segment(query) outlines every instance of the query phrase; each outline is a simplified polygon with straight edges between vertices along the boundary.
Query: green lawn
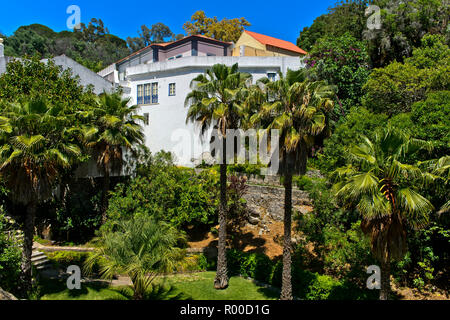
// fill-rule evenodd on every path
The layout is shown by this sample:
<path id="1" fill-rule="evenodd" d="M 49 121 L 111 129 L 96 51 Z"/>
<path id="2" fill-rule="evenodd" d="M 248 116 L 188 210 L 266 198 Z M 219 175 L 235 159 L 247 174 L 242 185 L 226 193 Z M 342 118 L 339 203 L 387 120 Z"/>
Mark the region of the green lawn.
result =
<path id="1" fill-rule="evenodd" d="M 41 300 L 125 300 L 129 298 L 122 292 L 125 288 L 115 287 L 108 287 L 108 285 L 103 283 L 88 283 L 90 284 L 81 283 L 81 290 L 68 290 L 64 281 L 52 280 L 44 280 L 40 282 L 39 289 L 39 295 Z"/>
<path id="2" fill-rule="evenodd" d="M 252 281 L 239 277 L 230 277 L 229 286 L 226 290 L 217 290 L 213 288 L 213 283 L 215 272 L 203 272 L 190 275 L 180 275 L 167 277 L 166 282 L 180 292 L 194 300 L 259 300 L 276 299 L 279 297 L 279 293 L 254 284 Z"/>
<path id="3" fill-rule="evenodd" d="M 231 277 L 229 287 L 224 290 L 215 290 L 213 286 L 213 280 L 216 272 L 203 272 L 186 275 L 178 275 L 170 276 L 156 280 L 150 293 L 147 299 L 153 299 L 170 300 L 177 299 L 208 300 L 260 300 L 277 299 L 280 294 L 255 284 L 251 281 L 238 277 Z M 39 292 L 39 296 L 41 300 L 120 300 L 129 299 L 132 295 L 131 290 L 126 287 L 110 287 L 106 284 L 102 283 L 82 283 L 82 290 L 68 290 L 65 286 L 65 281 L 47 280 L 40 281 Z"/>

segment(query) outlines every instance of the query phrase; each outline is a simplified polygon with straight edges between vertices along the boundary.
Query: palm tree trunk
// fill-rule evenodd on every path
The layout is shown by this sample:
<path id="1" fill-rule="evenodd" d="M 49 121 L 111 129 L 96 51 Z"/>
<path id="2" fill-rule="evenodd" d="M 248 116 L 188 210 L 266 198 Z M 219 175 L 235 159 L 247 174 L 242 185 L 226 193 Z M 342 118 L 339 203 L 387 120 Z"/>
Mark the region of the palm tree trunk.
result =
<path id="1" fill-rule="evenodd" d="M 227 209 L 226 186 L 227 188 L 227 174 L 226 151 L 226 138 L 222 138 L 223 146 L 222 162 L 220 165 L 220 196 L 219 219 L 219 229 L 218 252 L 217 269 L 216 276 L 214 282 L 214 287 L 217 289 L 223 289 L 227 288 L 228 284 L 227 264 L 226 253 L 226 231 Z"/>
<path id="2" fill-rule="evenodd" d="M 381 288 L 380 293 L 379 300 L 389 300 L 390 286 L 390 265 L 389 258 L 387 262 L 382 261 L 380 270 L 381 274 Z"/>
<path id="3" fill-rule="evenodd" d="M 281 296 L 280 299 L 283 300 L 293 300 L 292 292 L 291 269 L 291 224 L 292 202 L 292 173 L 289 166 L 285 166 L 286 170 L 284 180 L 285 195 L 284 204 L 284 226 L 283 261 L 282 284 Z"/>
<path id="4" fill-rule="evenodd" d="M 22 268 L 22 275 L 24 283 L 24 293 L 30 293 L 32 289 L 32 264 L 31 260 L 33 243 L 34 231 L 35 217 L 37 205 L 33 200 L 28 206 L 25 218 L 24 229 L 23 255 Z"/>
<path id="5" fill-rule="evenodd" d="M 108 199 L 107 195 L 108 195 L 110 181 L 109 170 L 106 166 L 104 172 L 103 186 L 102 197 L 102 203 L 101 208 L 102 212 L 102 222 L 103 224 L 106 222 L 107 218 L 106 213 L 108 205 Z"/>

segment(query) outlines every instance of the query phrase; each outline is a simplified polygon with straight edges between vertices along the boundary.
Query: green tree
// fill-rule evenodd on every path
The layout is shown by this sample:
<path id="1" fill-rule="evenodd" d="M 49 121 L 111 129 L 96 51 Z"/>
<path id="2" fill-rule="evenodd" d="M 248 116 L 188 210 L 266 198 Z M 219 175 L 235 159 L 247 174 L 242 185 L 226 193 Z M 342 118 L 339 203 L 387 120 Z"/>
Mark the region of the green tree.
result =
<path id="1" fill-rule="evenodd" d="M 27 292 L 31 289 L 31 258 L 34 230 L 35 217 L 37 206 L 51 197 L 54 189 L 64 169 L 72 166 L 79 160 L 82 154 L 74 135 L 74 117 L 67 114 L 61 106 L 49 104 L 42 100 L 34 100 L 27 102 L 8 104 L 3 108 L 4 122 L 0 136 L 0 175 L 10 191 L 9 195 L 13 203 L 26 206 L 23 228 L 24 233 L 23 260 L 23 273 Z"/>
<path id="2" fill-rule="evenodd" d="M 450 82 L 450 48 L 445 44 L 445 40 L 442 36 L 436 35 L 428 35 L 423 37 L 421 43 L 421 47 L 414 50 L 410 58 L 405 59 L 404 63 L 394 62 L 383 68 L 378 68 L 373 70 L 364 88 L 366 94 L 363 100 L 363 105 L 368 109 L 374 112 L 380 113 L 381 112 L 393 115 L 404 112 L 410 112 L 412 104 L 419 101 L 424 100 L 429 93 L 435 91 L 448 90 Z"/>
<path id="3" fill-rule="evenodd" d="M 20 287 L 21 257 L 20 243 L 15 237 L 17 234 L 13 228 L 12 229 L 11 221 L 5 217 L 3 207 L 0 206 L 0 288 L 17 294 Z"/>
<path id="4" fill-rule="evenodd" d="M 26 55 L 32 56 L 36 55 L 41 58 L 48 58 L 64 54 L 96 72 L 108 65 L 126 56 L 130 53 L 126 41 L 108 32 L 101 19 L 93 18 L 87 27 L 83 24 L 81 29 L 75 29 L 73 32 L 67 31 L 56 32 L 46 26 L 38 24 L 34 24 L 20 27 L 9 37 L 5 40 L 5 56 L 13 56 L 22 57 Z"/>
<path id="5" fill-rule="evenodd" d="M 372 142 L 367 138 L 359 145 L 352 146 L 348 151 L 351 158 L 347 166 L 336 170 L 335 175 L 338 181 L 334 186 L 336 196 L 346 205 L 355 206 L 362 216 L 361 229 L 371 238 L 371 249 L 374 256 L 381 264 L 381 283 L 380 300 L 389 299 L 390 285 L 390 260 L 401 260 L 407 252 L 406 239 L 407 235 L 406 231 L 407 225 L 417 228 L 423 227 L 428 223 L 429 215 L 434 208 L 432 204 L 415 190 L 416 181 L 428 182 L 436 178 L 414 164 L 409 164 L 404 161 L 411 155 L 424 148 L 431 150 L 431 144 L 422 140 L 412 138 L 404 133 L 388 127 L 382 134 L 378 134 Z"/>
<path id="6" fill-rule="evenodd" d="M 95 96 L 90 88 L 83 88 L 79 82 L 79 78 L 73 76 L 70 70 L 63 70 L 51 60 L 46 64 L 39 61 L 37 57 L 20 61 L 16 60 L 8 64 L 6 72 L 0 76 L 0 100 L 11 102 L 16 101 L 25 101 L 38 99 L 44 96 L 50 104 L 59 105 L 63 106 L 72 110 L 78 110 L 84 108 L 85 106 L 93 104 Z"/>
<path id="7" fill-rule="evenodd" d="M 418 138 L 432 142 L 434 147 L 434 153 L 436 157 L 440 157 L 450 154 L 450 91 L 437 91 L 429 94 L 426 100 L 418 102 L 412 105 L 410 117 L 413 124 L 412 129 Z"/>
<path id="8" fill-rule="evenodd" d="M 183 27 L 188 35 L 195 35 L 199 34 L 214 38 L 218 40 L 230 42 L 236 42 L 240 37 L 245 27 L 252 25 L 244 18 L 237 18 L 229 19 L 225 18 L 219 21 L 216 17 L 210 18 L 205 15 L 205 12 L 200 10 L 194 13 L 191 18 L 191 21 L 186 22 Z"/>
<path id="9" fill-rule="evenodd" d="M 109 190 L 110 176 L 112 172 L 120 173 L 124 163 L 124 157 L 123 153 L 124 149 L 134 152 L 134 147 L 143 143 L 144 138 L 143 129 L 139 122 L 143 121 L 143 117 L 137 114 L 138 105 L 128 106 L 130 99 L 122 99 L 120 92 L 110 93 L 105 93 L 100 95 L 97 105 L 89 112 L 92 122 L 87 124 L 83 128 L 83 135 L 88 147 L 92 149 L 97 162 L 98 167 L 103 175 L 102 210 L 102 218 L 104 223 L 106 220 L 106 212 L 108 203 L 107 196 Z"/>
<path id="10" fill-rule="evenodd" d="M 127 42 L 132 51 L 136 51 L 145 47 L 153 43 L 164 43 L 166 38 L 170 38 L 171 40 L 175 40 L 175 36 L 172 32 L 169 27 L 159 22 L 160 23 L 153 24 L 151 28 L 149 28 L 145 25 L 141 25 L 141 30 L 138 37 L 128 37 Z"/>
<path id="11" fill-rule="evenodd" d="M 96 263 L 100 266 L 100 270 L 102 278 L 111 279 L 114 275 L 126 273 L 131 279 L 134 294 L 133 298 L 137 300 L 143 300 L 147 292 L 156 276 L 166 271 L 172 271 L 176 263 L 184 257 L 184 251 L 176 246 L 178 241 L 182 240 L 183 238 L 176 229 L 165 224 L 148 217 L 141 217 L 124 221 L 120 221 L 116 224 L 114 232 L 104 233 L 100 238 L 101 247 L 85 260 L 84 269 L 87 273 L 91 273 L 93 268 Z"/>
<path id="12" fill-rule="evenodd" d="M 187 230 L 188 226 L 212 225 L 217 222 L 218 186 L 218 173 L 213 170 L 205 170 L 197 174 L 193 169 L 178 167 L 174 164 L 171 153 L 160 152 L 155 155 L 139 155 L 138 161 L 143 161 L 134 166 L 136 176 L 125 183 L 118 184 L 109 199 L 107 213 L 108 221 L 103 228 L 107 228 L 118 220 L 123 219 L 129 219 L 135 216 L 149 216 L 157 214 L 154 218 L 164 221 L 178 229 Z"/>
<path id="13" fill-rule="evenodd" d="M 231 67 L 220 64 L 216 64 L 204 74 L 198 76 L 192 80 L 191 85 L 192 91 L 186 96 L 185 105 L 189 108 L 186 121 L 198 124 L 200 126 L 202 135 L 212 125 L 217 132 L 223 150 L 215 150 L 221 154 L 220 171 L 220 180 L 219 233 L 218 252 L 217 273 L 214 283 L 215 289 L 225 289 L 228 285 L 227 265 L 226 256 L 226 236 L 227 214 L 227 129 L 239 129 L 244 112 L 242 103 L 243 101 L 243 90 L 247 82 L 250 78 L 250 75 L 239 72 L 237 63 Z"/>
<path id="14" fill-rule="evenodd" d="M 414 48 L 420 46 L 422 37 L 428 33 L 445 35 L 448 31 L 447 28 L 449 12 L 448 3 L 444 0 L 410 0 L 406 1 L 396 0 L 377 0 L 373 2 L 381 8 L 381 16 L 382 28 L 379 30 L 364 30 L 364 39 L 368 41 L 368 50 L 371 57 L 372 64 L 376 67 L 383 67 L 394 61 L 402 62 L 406 58 L 410 57 Z"/>
<path id="15" fill-rule="evenodd" d="M 316 18 L 311 26 L 305 28 L 300 32 L 300 36 L 297 40 L 297 45 L 302 48 L 308 51 L 311 49 L 320 38 L 329 37 L 333 38 L 342 36 L 346 33 L 350 33 L 351 36 L 358 40 L 362 40 L 363 34 L 366 24 L 365 10 L 370 1 L 368 0 L 340 0 L 333 6 L 329 8 L 327 13 Z"/>
<path id="16" fill-rule="evenodd" d="M 374 138 L 377 130 L 387 124 L 388 118 L 386 114 L 375 114 L 362 107 L 357 108 L 353 107 L 345 118 L 338 123 L 331 136 L 324 141 L 324 146 L 322 152 L 317 155 L 318 168 L 324 172 L 332 172 L 339 167 L 344 166 L 347 160 L 347 152 L 346 148 L 353 144 L 362 142 L 360 136 L 360 135 L 365 134 L 370 138 Z"/>
<path id="17" fill-rule="evenodd" d="M 362 88 L 367 81 L 370 71 L 370 64 L 369 57 L 366 51 L 366 47 L 365 43 L 356 39 L 350 33 L 346 33 L 339 37 L 329 36 L 319 39 L 312 48 L 307 61 L 313 78 L 317 80 L 325 80 L 330 84 L 337 86 L 336 107 L 339 106 L 334 112 L 336 120 L 346 114 L 352 107 L 360 105 L 363 94 Z"/>
<path id="18" fill-rule="evenodd" d="M 292 200 L 292 179 L 294 172 L 302 175 L 306 173 L 306 167 L 307 159 L 316 137 L 325 132 L 328 123 L 327 116 L 333 107 L 334 88 L 323 81 L 308 81 L 304 70 L 295 71 L 289 70 L 285 76 L 276 81 L 271 82 L 266 78 L 260 81 L 265 85 L 263 91 L 267 101 L 261 105 L 260 111 L 250 118 L 251 123 L 258 125 L 269 123 L 265 128 L 279 130 L 280 141 L 281 169 L 284 179 L 285 196 L 284 207 L 283 267 L 281 299 L 285 300 L 292 299 L 291 266 L 291 232 Z"/>

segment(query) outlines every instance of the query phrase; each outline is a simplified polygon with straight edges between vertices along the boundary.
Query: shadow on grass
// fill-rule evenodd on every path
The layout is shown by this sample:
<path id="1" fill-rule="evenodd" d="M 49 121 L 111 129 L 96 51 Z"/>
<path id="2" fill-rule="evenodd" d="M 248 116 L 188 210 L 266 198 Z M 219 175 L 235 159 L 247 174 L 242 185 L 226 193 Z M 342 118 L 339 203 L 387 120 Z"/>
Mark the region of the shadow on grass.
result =
<path id="1" fill-rule="evenodd" d="M 281 290 L 277 288 L 273 287 L 265 287 L 261 286 L 257 289 L 257 293 L 258 292 L 265 296 L 266 298 L 271 299 L 277 299 L 281 296 L 280 295 Z"/>
<path id="2" fill-rule="evenodd" d="M 77 289 L 69 290 L 67 287 L 66 280 L 56 279 L 41 279 L 38 284 L 39 298 L 41 298 L 46 295 L 59 294 L 63 294 L 72 299 L 76 299 L 96 292 L 99 296 L 105 295 L 105 300 L 109 300 L 113 299 L 103 292 L 102 291 L 109 290 L 110 294 L 114 291 L 120 294 L 120 290 L 117 290 L 117 288 L 111 287 L 107 281 L 97 281 L 87 282 L 81 283 L 81 288 Z"/>

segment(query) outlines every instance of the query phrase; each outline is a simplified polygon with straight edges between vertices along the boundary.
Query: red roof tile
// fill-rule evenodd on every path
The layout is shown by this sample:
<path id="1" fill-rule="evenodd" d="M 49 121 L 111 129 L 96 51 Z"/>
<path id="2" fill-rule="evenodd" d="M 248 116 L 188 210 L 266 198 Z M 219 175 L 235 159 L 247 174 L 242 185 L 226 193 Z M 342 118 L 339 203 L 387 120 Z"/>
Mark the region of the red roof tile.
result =
<path id="1" fill-rule="evenodd" d="M 253 32 L 245 30 L 244 32 L 248 34 L 261 43 L 265 45 L 268 45 L 283 49 L 294 52 L 306 55 L 308 53 L 307 52 L 298 47 L 294 44 L 293 43 L 268 36 Z"/>

